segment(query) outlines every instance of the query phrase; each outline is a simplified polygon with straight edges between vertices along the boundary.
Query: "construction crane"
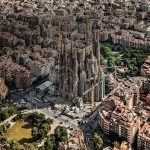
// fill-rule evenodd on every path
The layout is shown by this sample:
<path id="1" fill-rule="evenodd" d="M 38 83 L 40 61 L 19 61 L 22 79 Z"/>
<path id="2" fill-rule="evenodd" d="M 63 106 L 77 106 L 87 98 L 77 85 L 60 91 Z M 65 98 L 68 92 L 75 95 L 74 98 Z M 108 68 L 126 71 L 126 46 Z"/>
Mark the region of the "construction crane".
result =
<path id="1" fill-rule="evenodd" d="M 92 87 L 91 87 L 83 93 L 81 97 L 77 97 L 78 100 L 79 98 L 80 102 L 82 100 L 84 96 L 90 92 L 91 92 L 91 107 L 93 111 L 96 107 L 96 103 L 94 101 L 94 90 L 98 85 L 99 87 L 99 83 L 95 83 L 97 84 L 92 85 Z"/>
<path id="2" fill-rule="evenodd" d="M 99 83 L 97 83 L 95 84 L 83 93 L 81 97 L 80 96 L 81 99 L 87 94 L 90 92 L 91 92 L 91 105 L 93 111 L 96 107 L 96 103 L 94 101 L 94 90 L 98 85 L 99 87 Z M 115 66 L 113 67 L 105 67 L 105 69 L 111 68 L 115 68 L 114 74 L 115 72 L 115 80 L 117 80 L 117 68 L 122 68 L 122 66 Z"/>

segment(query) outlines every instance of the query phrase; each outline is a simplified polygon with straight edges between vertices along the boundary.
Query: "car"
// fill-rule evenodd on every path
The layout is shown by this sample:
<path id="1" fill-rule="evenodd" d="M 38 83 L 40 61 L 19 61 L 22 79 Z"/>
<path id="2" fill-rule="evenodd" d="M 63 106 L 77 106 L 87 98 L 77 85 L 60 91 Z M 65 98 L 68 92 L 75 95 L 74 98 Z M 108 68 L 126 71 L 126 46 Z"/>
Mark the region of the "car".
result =
<path id="1" fill-rule="evenodd" d="M 78 119 L 80 117 L 76 116 L 75 119 Z"/>
<path id="2" fill-rule="evenodd" d="M 58 116 L 55 116 L 55 118 L 58 118 Z"/>
<path id="3" fill-rule="evenodd" d="M 24 91 L 24 89 L 18 89 L 18 91 Z"/>
<path id="4" fill-rule="evenodd" d="M 63 124 L 63 122 L 60 122 L 60 124 Z"/>

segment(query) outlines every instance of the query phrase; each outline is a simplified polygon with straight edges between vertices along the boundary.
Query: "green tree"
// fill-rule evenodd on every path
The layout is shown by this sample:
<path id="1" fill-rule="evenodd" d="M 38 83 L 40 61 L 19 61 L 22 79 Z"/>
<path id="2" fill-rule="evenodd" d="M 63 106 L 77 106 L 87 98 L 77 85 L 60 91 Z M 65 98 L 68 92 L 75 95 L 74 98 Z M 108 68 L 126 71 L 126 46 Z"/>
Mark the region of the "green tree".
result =
<path id="1" fill-rule="evenodd" d="M 10 125 L 11 124 L 7 123 L 0 126 L 0 135 L 2 136 L 7 130 L 10 126 Z"/>
<path id="2" fill-rule="evenodd" d="M 48 123 L 43 123 L 45 124 L 42 124 L 38 127 L 33 127 L 32 132 L 32 136 L 36 139 L 42 139 L 47 135 L 50 130 L 51 127 L 50 126 Z"/>
<path id="3" fill-rule="evenodd" d="M 67 129 L 64 127 L 59 126 L 55 129 L 54 134 L 54 135 L 56 139 L 56 141 L 61 142 L 65 142 L 68 138 L 68 136 Z"/>
<path id="4" fill-rule="evenodd" d="M 49 118 L 45 120 L 45 123 L 48 123 L 49 125 L 53 124 L 53 120 Z"/>
<path id="5" fill-rule="evenodd" d="M 28 144 L 24 146 L 26 148 L 24 149 L 31 150 L 35 150 L 36 149 L 34 145 L 32 144 Z"/>
<path id="6" fill-rule="evenodd" d="M 39 134 L 38 129 L 37 127 L 33 127 L 32 130 L 32 135 L 34 139 L 38 139 L 39 138 Z"/>
<path id="7" fill-rule="evenodd" d="M 101 50 L 101 52 L 104 57 L 104 58 L 108 58 L 108 57 L 112 56 L 112 51 L 110 47 L 102 45 Z"/>
<path id="8" fill-rule="evenodd" d="M 118 56 L 115 60 L 116 67 L 117 65 L 118 67 L 121 63 L 121 61 L 119 57 Z"/>
<path id="9" fill-rule="evenodd" d="M 22 111 L 18 111 L 17 114 L 17 115 L 14 119 L 14 121 L 20 120 L 25 118 L 22 118 L 25 116 L 20 112 Z"/>
<path id="10" fill-rule="evenodd" d="M 56 143 L 54 138 L 51 137 L 47 139 L 45 143 L 45 150 L 55 150 L 56 148 Z"/>
<path id="11" fill-rule="evenodd" d="M 0 120 L 3 121 L 9 117 L 8 111 L 6 110 L 2 110 L 0 113 Z"/>
<path id="12" fill-rule="evenodd" d="M 50 125 L 47 123 L 41 125 L 39 130 L 38 131 L 38 135 L 40 138 L 44 138 L 48 133 L 50 129 Z"/>
<path id="13" fill-rule="evenodd" d="M 101 137 L 96 133 L 95 132 L 93 139 L 93 143 L 94 145 L 96 150 L 98 150 L 102 147 L 103 143 L 103 141 Z"/>
<path id="14" fill-rule="evenodd" d="M 13 107 L 7 107 L 9 108 L 5 108 L 1 110 L 0 111 L 0 121 L 3 121 L 12 115 L 16 113 L 17 113 L 17 109 Z"/>
<path id="15" fill-rule="evenodd" d="M 82 16 L 78 16 L 76 19 L 76 20 L 78 24 L 82 24 L 84 21 L 83 17 Z"/>
<path id="16" fill-rule="evenodd" d="M 20 65 L 24 65 L 24 58 L 22 57 L 19 58 L 19 63 Z"/>
<path id="17" fill-rule="evenodd" d="M 114 146 L 119 149 L 120 147 L 120 145 L 118 141 L 114 141 Z"/>
<path id="18" fill-rule="evenodd" d="M 45 115 L 41 113 L 36 112 L 32 112 L 34 113 L 30 114 L 28 118 L 31 120 L 33 126 L 38 127 L 45 121 Z"/>
<path id="19" fill-rule="evenodd" d="M 51 119 L 45 119 L 45 115 L 37 112 L 35 112 L 31 114 L 27 117 L 29 118 L 32 123 L 33 128 L 32 131 L 32 136 L 36 139 L 42 139 L 47 135 L 51 128 L 51 126 L 50 126 L 53 122 L 53 120 Z"/>
<path id="20" fill-rule="evenodd" d="M 9 146 L 11 150 L 19 150 L 20 148 L 19 149 L 20 145 L 17 141 L 13 140 L 12 140 L 10 141 L 9 142 Z"/>
<path id="21" fill-rule="evenodd" d="M 114 71 L 115 69 L 115 65 L 116 67 L 115 62 L 115 61 L 113 57 L 109 57 L 108 60 L 108 68 L 109 66 L 108 70 L 110 71 Z"/>

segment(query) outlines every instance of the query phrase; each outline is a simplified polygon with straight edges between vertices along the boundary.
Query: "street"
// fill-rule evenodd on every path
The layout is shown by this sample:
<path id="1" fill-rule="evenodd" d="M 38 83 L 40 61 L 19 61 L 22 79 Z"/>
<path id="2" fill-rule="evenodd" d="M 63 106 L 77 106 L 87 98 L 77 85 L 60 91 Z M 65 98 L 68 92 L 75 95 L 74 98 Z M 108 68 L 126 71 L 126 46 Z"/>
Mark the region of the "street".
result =
<path id="1" fill-rule="evenodd" d="M 82 132 L 83 132 L 86 145 L 88 146 L 90 150 L 91 150 L 95 149 L 93 147 L 92 138 L 95 132 L 98 128 L 99 118 L 98 120 L 99 109 L 100 109 L 102 105 L 102 101 L 98 103 L 96 108 L 94 111 L 90 110 L 87 104 L 85 104 L 84 108 L 79 114 L 75 114 L 79 117 L 73 119 L 67 116 L 61 114 L 62 112 L 62 110 L 53 110 L 49 102 L 45 102 L 44 100 L 38 100 L 35 96 L 35 87 L 44 82 L 48 79 L 46 78 L 47 79 L 43 79 L 40 83 L 35 84 L 24 91 L 19 91 L 11 94 L 11 103 L 16 104 L 17 104 L 17 106 L 21 105 L 26 107 L 31 111 L 37 111 L 40 113 L 41 113 L 45 114 L 46 118 L 50 118 L 58 125 L 66 127 L 71 132 L 74 130 L 82 130 Z M 114 93 L 121 85 L 122 84 L 118 84 L 118 86 L 106 96 L 105 97 L 104 99 L 106 99 Z M 108 144 L 107 145 L 112 146 L 112 142 L 109 141 L 108 138 L 103 137 L 103 141 Z M 53 97 L 49 97 L 50 101 L 52 98 Z M 99 134 L 103 136 L 103 134 L 101 133 Z"/>

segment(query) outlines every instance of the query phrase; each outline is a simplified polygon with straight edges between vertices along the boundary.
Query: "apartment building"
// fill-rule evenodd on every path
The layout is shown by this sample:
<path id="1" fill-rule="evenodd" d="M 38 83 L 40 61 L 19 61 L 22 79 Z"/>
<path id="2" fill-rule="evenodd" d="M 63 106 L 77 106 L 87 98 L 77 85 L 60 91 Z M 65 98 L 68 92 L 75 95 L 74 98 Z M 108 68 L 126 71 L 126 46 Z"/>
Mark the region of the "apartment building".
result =
<path id="1" fill-rule="evenodd" d="M 114 134 L 123 139 L 127 141 L 131 144 L 135 141 L 136 136 L 140 123 L 140 118 L 134 113 L 123 106 L 119 106 L 119 104 L 112 112 L 112 110 L 105 107 L 100 110 L 99 114 L 100 122 L 99 120 L 100 127 L 104 132 L 105 134 L 112 135 Z"/>
<path id="2" fill-rule="evenodd" d="M 129 110 L 124 107 L 122 107 L 118 106 L 115 110 L 115 111 L 112 112 L 111 121 L 111 125 L 110 129 L 112 133 L 115 133 L 120 137 L 126 140 L 131 144 L 135 141 L 136 136 L 140 123 L 140 119 L 136 114 Z"/>
<path id="3" fill-rule="evenodd" d="M 143 87 L 145 83 L 146 79 L 142 77 L 137 77 L 135 78 L 133 77 L 123 82 L 113 95 L 104 100 L 99 112 L 99 123 L 100 127 L 104 132 L 105 134 L 110 135 L 116 135 L 124 140 L 125 140 L 131 144 L 135 141 L 138 130 L 140 126 L 141 120 L 141 119 L 133 110 L 133 108 L 135 105 L 136 107 L 139 100 L 141 91 L 143 90 Z"/>
<path id="4" fill-rule="evenodd" d="M 149 39 L 147 39 L 143 37 L 140 37 L 143 35 L 140 33 L 134 33 L 136 32 L 131 33 L 124 31 L 118 31 L 120 32 L 113 33 L 111 34 L 112 42 L 115 44 L 119 44 L 125 47 L 131 48 L 142 49 L 148 49 L 150 48 L 150 44 L 148 40 Z"/>
<path id="5" fill-rule="evenodd" d="M 150 123 L 148 122 L 147 122 L 139 129 L 138 138 L 138 145 L 137 145 L 139 150 L 142 150 L 140 149 L 145 150 L 149 150 L 150 148 Z"/>
<path id="6" fill-rule="evenodd" d="M 29 61 L 27 65 L 30 69 L 31 74 L 37 77 L 41 76 L 45 76 L 49 74 L 50 70 L 50 67 L 53 66 L 55 61 L 54 58 L 50 57 L 51 58 L 40 58 L 37 60 Z"/>
<path id="7" fill-rule="evenodd" d="M 31 86 L 31 76 L 30 71 L 26 68 L 15 63 L 11 63 L 9 64 L 5 64 L 1 65 L 1 68 L 0 69 L 2 73 L 2 77 L 9 83 L 13 85 L 17 88 L 25 88 L 29 86 L 30 84 Z"/>
<path id="8" fill-rule="evenodd" d="M 103 105 L 99 112 L 99 124 L 101 128 L 104 132 L 106 134 L 110 134 L 111 116 L 112 113 L 115 109 L 117 105 L 121 105 L 122 107 L 123 103 L 124 102 L 119 101 L 120 99 L 120 98 L 116 96 L 113 96 L 107 99 L 103 102 Z"/>

